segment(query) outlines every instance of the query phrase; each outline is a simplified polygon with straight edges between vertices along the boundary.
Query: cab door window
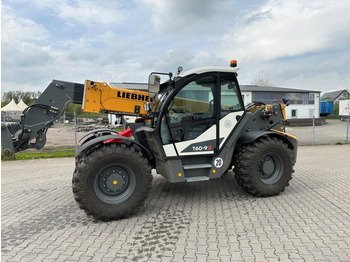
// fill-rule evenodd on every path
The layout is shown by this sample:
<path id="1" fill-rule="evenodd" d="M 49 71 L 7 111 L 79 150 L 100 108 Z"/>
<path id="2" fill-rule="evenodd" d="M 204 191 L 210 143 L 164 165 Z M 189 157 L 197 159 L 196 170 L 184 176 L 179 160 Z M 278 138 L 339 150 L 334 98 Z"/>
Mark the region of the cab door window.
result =
<path id="1" fill-rule="evenodd" d="M 220 144 L 219 148 L 222 148 L 225 142 L 232 133 L 244 111 L 244 106 L 243 101 L 240 94 L 239 87 L 236 77 L 232 75 L 222 75 L 220 79 L 220 111 L 218 115 L 219 119 L 219 132 Z"/>
<path id="2" fill-rule="evenodd" d="M 238 91 L 238 84 L 236 78 L 232 76 L 228 76 L 226 77 L 221 77 L 220 83 L 221 87 L 220 89 L 221 95 L 220 94 L 221 101 L 221 105 L 220 120 L 228 114 L 232 112 L 242 111 L 244 106 L 240 99 L 240 95 Z"/>
<path id="3" fill-rule="evenodd" d="M 168 106 L 167 110 L 166 119 L 163 119 L 161 129 L 161 134 L 164 145 L 171 141 L 175 143 L 195 139 L 210 127 L 215 124 L 214 113 L 214 95 L 213 93 L 215 85 L 215 81 L 213 76 L 206 76 L 190 82 L 179 91 Z M 164 125 L 169 124 L 169 128 Z"/>

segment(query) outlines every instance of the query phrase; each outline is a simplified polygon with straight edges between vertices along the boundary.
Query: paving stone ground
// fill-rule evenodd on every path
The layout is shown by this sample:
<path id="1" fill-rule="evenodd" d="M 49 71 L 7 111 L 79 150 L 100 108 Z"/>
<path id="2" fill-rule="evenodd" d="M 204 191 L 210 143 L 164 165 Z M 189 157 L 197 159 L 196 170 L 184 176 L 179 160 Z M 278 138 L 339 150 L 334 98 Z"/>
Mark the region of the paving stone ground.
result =
<path id="1" fill-rule="evenodd" d="M 74 158 L 2 162 L 1 169 L 2 225 L 1 246 L 2 261 L 164 261 L 350 261 L 350 200 L 349 196 L 350 180 L 350 145 L 338 145 L 304 146 L 300 147 L 294 175 L 289 187 L 279 196 L 264 198 L 255 198 L 245 193 L 236 183 L 232 172 L 220 179 L 202 182 L 174 184 L 167 183 L 161 176 L 155 174 L 151 196 L 147 199 L 143 208 L 130 218 L 111 222 L 95 221 L 77 207 L 71 191 L 71 179 L 74 167 Z"/>

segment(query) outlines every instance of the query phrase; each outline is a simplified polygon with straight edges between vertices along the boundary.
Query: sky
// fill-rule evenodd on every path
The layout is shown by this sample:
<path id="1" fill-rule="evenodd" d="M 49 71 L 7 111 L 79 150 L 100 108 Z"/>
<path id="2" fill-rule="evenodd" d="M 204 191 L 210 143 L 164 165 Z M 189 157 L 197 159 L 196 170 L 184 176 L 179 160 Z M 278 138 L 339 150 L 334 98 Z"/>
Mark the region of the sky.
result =
<path id="1" fill-rule="evenodd" d="M 43 91 L 53 79 L 82 83 L 87 79 L 104 82 L 147 82 L 148 76 L 152 71 L 176 73 L 178 66 L 182 66 L 184 71 L 201 66 L 229 66 L 230 60 L 237 59 L 239 71 L 238 79 L 241 84 L 251 84 L 255 78 L 265 78 L 275 86 L 319 91 L 324 92 L 336 89 L 350 89 L 350 0 L 293 0 L 289 1 L 277 0 L 222 0 L 218 1 L 208 0 L 65 0 L 1 0 L 1 92 L 16 91 Z"/>

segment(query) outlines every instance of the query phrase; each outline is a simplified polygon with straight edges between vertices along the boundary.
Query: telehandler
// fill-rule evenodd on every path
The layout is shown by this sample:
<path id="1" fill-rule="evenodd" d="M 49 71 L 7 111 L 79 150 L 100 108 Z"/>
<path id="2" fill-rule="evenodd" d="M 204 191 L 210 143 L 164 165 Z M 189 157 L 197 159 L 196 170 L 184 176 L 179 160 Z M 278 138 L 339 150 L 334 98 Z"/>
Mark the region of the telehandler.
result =
<path id="1" fill-rule="evenodd" d="M 63 113 L 69 103 L 82 104 L 83 111 L 96 113 L 103 111 L 120 115 L 130 115 L 137 116 L 136 120 L 119 133 L 111 129 L 96 129 L 86 134 L 83 138 L 76 156 L 76 165 L 72 180 L 72 188 L 75 200 L 87 214 L 106 221 L 130 216 L 143 204 L 151 190 L 153 169 L 171 183 L 199 181 L 219 178 L 225 173 L 232 169 L 239 185 L 253 195 L 263 197 L 276 195 L 283 191 L 291 179 L 297 156 L 297 139 L 285 132 L 286 117 L 285 108 L 290 102 L 286 100 L 269 105 L 256 102 L 244 105 L 237 78 L 236 60 L 231 60 L 231 67 L 202 67 L 183 72 L 180 66 L 175 77 L 172 73 L 151 73 L 148 82 L 148 91 L 136 90 L 113 87 L 105 83 L 86 80 L 84 84 L 53 80 L 35 103 L 24 110 L 20 123 L 2 123 L 1 128 L 2 149 L 6 157 L 28 148 L 41 148 L 45 145 L 47 130 Z M 168 75 L 162 84 L 159 78 L 163 75 Z"/>

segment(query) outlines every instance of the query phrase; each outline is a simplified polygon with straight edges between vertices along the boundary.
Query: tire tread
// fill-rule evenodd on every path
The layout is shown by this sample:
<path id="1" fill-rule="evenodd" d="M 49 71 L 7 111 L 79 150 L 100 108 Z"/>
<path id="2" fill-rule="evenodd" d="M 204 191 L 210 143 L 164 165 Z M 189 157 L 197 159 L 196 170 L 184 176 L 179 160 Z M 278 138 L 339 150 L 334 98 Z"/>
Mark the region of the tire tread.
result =
<path id="1" fill-rule="evenodd" d="M 94 218 L 106 221 L 120 219 L 134 214 L 137 209 L 144 205 L 144 203 L 150 192 L 153 178 L 151 172 L 151 168 L 146 158 L 138 151 L 131 147 L 128 147 L 123 144 L 106 144 L 92 150 L 77 159 L 75 170 L 73 174 L 72 185 L 72 189 L 74 197 L 80 208 L 84 210 L 88 215 L 92 215 Z M 118 210 L 113 212 L 103 212 L 89 201 L 87 196 L 94 192 L 87 192 L 86 177 L 93 165 L 109 156 L 113 156 L 114 155 L 121 155 L 126 156 L 134 161 L 135 163 L 143 173 L 143 178 L 144 186 L 141 194 L 137 197 L 137 201 L 134 201 L 133 204 L 122 210 Z"/>
<path id="2" fill-rule="evenodd" d="M 240 150 L 234 154 L 234 159 L 233 159 L 235 178 L 238 184 L 245 190 L 254 196 L 263 197 L 271 196 L 276 195 L 285 190 L 285 187 L 289 186 L 289 182 L 292 178 L 293 168 L 293 159 L 292 150 L 288 148 L 288 146 L 279 139 L 272 137 L 262 137 L 252 143 L 248 144 L 242 146 Z M 284 172 L 284 177 L 282 181 L 282 177 L 277 183 L 279 183 L 279 189 L 270 190 L 268 186 L 263 185 L 263 183 L 258 180 L 255 168 L 256 160 L 260 152 L 266 148 L 282 148 L 287 156 L 287 163 L 283 164 L 285 169 Z"/>

